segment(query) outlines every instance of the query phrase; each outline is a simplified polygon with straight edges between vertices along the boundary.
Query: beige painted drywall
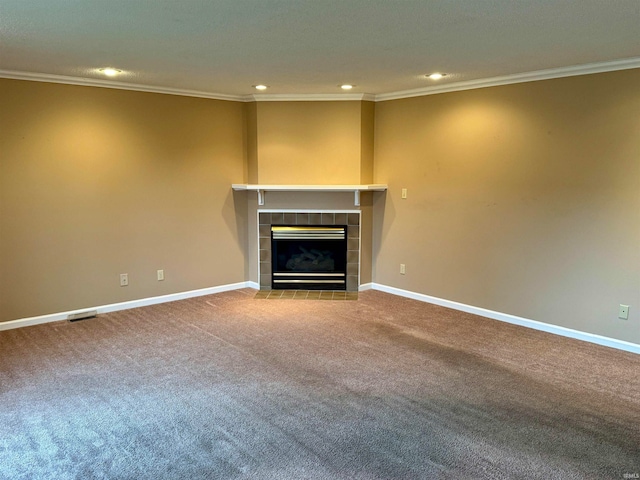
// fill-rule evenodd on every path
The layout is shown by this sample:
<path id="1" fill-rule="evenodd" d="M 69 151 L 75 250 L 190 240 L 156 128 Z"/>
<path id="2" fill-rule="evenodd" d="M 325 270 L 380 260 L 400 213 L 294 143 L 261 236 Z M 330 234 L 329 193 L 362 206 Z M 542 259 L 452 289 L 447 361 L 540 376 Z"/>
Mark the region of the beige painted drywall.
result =
<path id="1" fill-rule="evenodd" d="M 232 196 L 230 185 L 244 177 L 243 103 L 116 90 L 0 79 L 0 291 L 0 321 L 4 321 L 244 281 L 248 272 L 246 261 L 246 198 Z M 129 287 L 119 287 L 119 273 L 129 273 Z M 156 269 L 164 269 L 166 279 L 161 283 L 156 280 Z"/>
<path id="2" fill-rule="evenodd" d="M 372 126 L 373 116 L 371 102 L 349 101 L 331 101 L 327 102 L 258 102 L 252 112 L 256 117 L 249 120 L 256 133 L 256 162 L 250 164 L 250 178 L 256 178 L 260 184 L 361 184 L 363 164 L 365 168 L 364 176 L 370 176 L 367 169 L 372 165 Z"/>
<path id="3" fill-rule="evenodd" d="M 629 70 L 376 103 L 375 183 L 389 183 L 389 194 L 374 199 L 374 282 L 458 302 L 640 344 L 640 70 Z M 629 321 L 618 319 L 618 304 L 631 304 Z M 406 263 L 406 275 L 399 275 L 399 263 Z M 401 199 L 401 188 L 408 188 L 408 199 Z"/>
<path id="4" fill-rule="evenodd" d="M 363 101 L 361 104 L 361 137 L 360 170 L 360 183 L 365 184 L 373 183 L 374 161 L 374 145 L 375 123 L 375 103 L 368 101 Z"/>
<path id="5" fill-rule="evenodd" d="M 244 116 L 243 121 L 244 125 L 245 151 L 246 159 L 243 180 L 245 183 L 256 184 L 259 182 L 258 175 L 258 156 L 257 107 L 257 102 L 245 103 L 244 110 Z"/>

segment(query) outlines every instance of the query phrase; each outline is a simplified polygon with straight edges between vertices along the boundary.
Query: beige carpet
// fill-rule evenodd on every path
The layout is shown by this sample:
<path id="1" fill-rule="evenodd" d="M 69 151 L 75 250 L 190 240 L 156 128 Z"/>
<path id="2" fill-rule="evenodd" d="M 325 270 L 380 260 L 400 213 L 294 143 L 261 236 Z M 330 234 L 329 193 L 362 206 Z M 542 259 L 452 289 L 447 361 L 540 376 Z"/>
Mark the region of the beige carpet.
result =
<path id="1" fill-rule="evenodd" d="M 640 472 L 640 356 L 559 337 L 373 291 L 361 292 L 358 301 L 260 300 L 248 289 L 109 314 L 81 322 L 51 324 L 0 332 L 0 479 L 183 479 L 344 479 L 620 479 Z"/>

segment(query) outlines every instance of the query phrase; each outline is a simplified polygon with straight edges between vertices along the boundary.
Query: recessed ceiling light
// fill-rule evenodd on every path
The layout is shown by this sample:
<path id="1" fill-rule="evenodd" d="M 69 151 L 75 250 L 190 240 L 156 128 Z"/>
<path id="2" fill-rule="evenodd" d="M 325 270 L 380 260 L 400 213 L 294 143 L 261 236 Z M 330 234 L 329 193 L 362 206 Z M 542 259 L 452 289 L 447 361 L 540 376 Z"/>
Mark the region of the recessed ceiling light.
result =
<path id="1" fill-rule="evenodd" d="M 440 73 L 434 73 L 425 75 L 426 77 L 433 80 L 437 80 L 441 79 L 446 76 L 446 74 Z"/>
<path id="2" fill-rule="evenodd" d="M 260 84 L 258 85 L 254 85 L 253 87 L 258 90 L 265 90 L 269 87 L 266 85 Z"/>
<path id="3" fill-rule="evenodd" d="M 122 73 L 122 70 L 117 69 L 110 67 L 106 67 L 108 68 L 102 68 L 98 70 L 105 75 L 112 77 Z"/>
<path id="4" fill-rule="evenodd" d="M 343 84 L 339 86 L 344 90 L 350 90 L 355 87 L 355 85 L 347 84 Z"/>

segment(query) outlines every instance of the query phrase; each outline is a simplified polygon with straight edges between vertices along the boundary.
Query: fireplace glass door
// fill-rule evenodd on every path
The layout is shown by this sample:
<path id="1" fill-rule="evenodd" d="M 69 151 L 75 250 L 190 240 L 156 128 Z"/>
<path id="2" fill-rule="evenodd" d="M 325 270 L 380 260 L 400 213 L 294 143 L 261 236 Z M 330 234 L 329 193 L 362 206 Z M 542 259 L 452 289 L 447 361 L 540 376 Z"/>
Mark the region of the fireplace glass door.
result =
<path id="1" fill-rule="evenodd" d="M 271 229 L 272 249 L 272 289 L 339 290 L 346 290 L 347 225 L 317 226 L 300 226 L 272 225 Z"/>

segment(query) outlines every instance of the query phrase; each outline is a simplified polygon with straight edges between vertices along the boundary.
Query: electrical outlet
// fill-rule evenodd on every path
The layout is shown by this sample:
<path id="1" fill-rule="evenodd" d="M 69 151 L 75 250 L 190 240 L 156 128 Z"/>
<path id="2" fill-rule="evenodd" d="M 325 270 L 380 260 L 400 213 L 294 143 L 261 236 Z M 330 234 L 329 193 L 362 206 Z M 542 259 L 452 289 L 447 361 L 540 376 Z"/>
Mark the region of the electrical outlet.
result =
<path id="1" fill-rule="evenodd" d="M 164 279 L 164 271 L 160 269 L 161 270 L 157 270 L 157 280 L 159 281 L 163 281 Z"/>
<path id="2" fill-rule="evenodd" d="M 407 188 L 402 188 L 401 193 L 401 197 L 402 199 L 406 199 L 407 197 Z"/>
<path id="3" fill-rule="evenodd" d="M 404 275 L 406 273 L 406 269 L 405 264 L 400 264 L 400 274 Z"/>
<path id="4" fill-rule="evenodd" d="M 619 313 L 618 318 L 626 320 L 628 319 L 629 311 L 629 306 L 627 305 L 620 304 L 619 307 Z"/>
<path id="5" fill-rule="evenodd" d="M 124 274 L 120 274 L 120 286 L 122 287 L 127 286 L 129 285 L 128 274 L 126 273 L 122 273 Z"/>

